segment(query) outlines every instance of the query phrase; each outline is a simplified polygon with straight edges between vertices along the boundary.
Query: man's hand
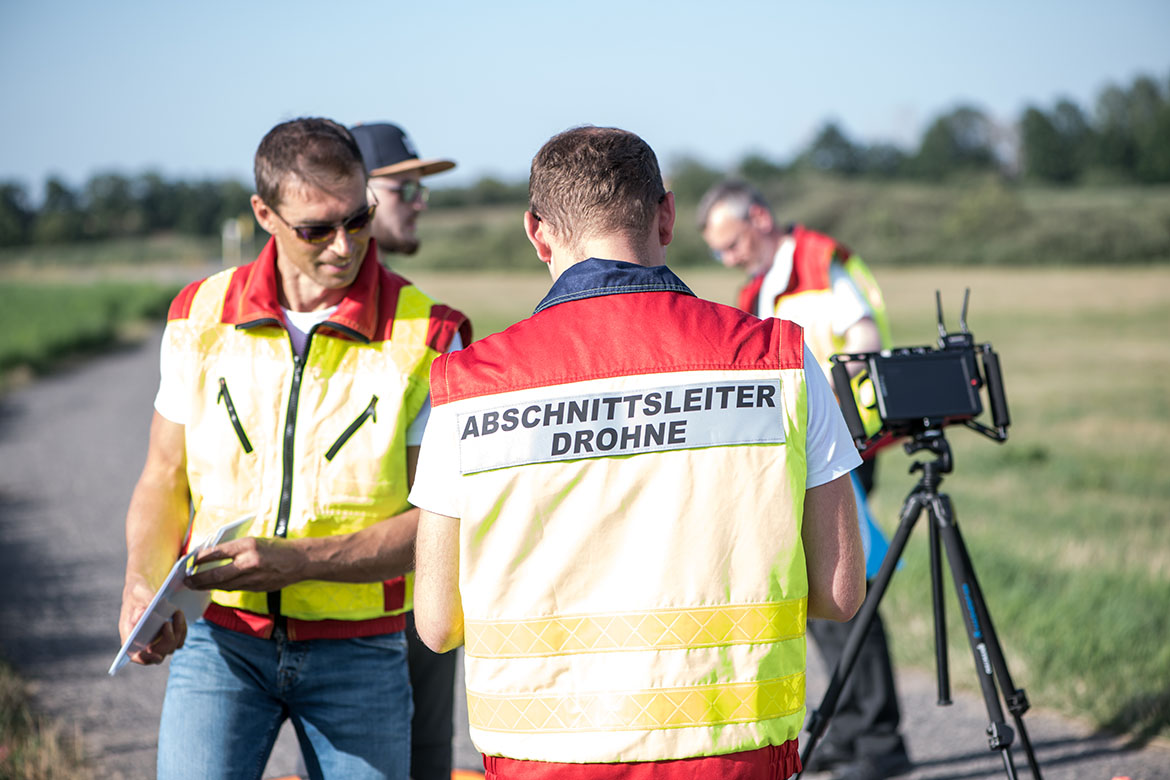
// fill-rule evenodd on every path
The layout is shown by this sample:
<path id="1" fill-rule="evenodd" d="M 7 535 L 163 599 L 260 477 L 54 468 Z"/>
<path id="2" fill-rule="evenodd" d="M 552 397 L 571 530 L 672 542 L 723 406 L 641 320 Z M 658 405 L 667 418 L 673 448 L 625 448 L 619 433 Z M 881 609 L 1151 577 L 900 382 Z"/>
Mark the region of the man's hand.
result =
<path id="1" fill-rule="evenodd" d="M 221 544 L 199 553 L 192 563 L 201 569 L 184 580 L 187 587 L 197 590 L 217 590 L 264 592 L 275 591 L 302 580 L 309 578 L 306 568 L 307 562 L 300 545 L 287 539 L 246 537 Z M 224 562 L 211 566 L 204 565 L 217 561 Z"/>
<path id="2" fill-rule="evenodd" d="M 155 665 L 161 663 L 167 656 L 183 646 L 186 637 L 187 627 L 182 611 L 177 611 L 170 621 L 165 622 L 147 649 L 130 653 L 129 658 L 132 662 L 144 665 Z M 145 583 L 140 581 L 125 589 L 119 623 L 119 630 L 122 643 L 126 640 L 152 600 L 155 592 Z"/>

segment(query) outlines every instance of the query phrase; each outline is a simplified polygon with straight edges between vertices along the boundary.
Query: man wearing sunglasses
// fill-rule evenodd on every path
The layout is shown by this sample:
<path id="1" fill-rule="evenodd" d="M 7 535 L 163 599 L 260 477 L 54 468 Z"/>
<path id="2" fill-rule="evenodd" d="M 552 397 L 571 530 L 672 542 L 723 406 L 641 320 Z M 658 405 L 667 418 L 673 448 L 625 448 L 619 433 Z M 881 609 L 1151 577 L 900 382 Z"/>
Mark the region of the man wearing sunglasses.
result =
<path id="1" fill-rule="evenodd" d="M 370 179 L 369 183 L 378 200 L 378 212 L 374 219 L 372 234 L 381 252 L 411 255 L 417 252 L 420 244 L 416 232 L 416 222 L 419 214 L 425 210 L 429 192 L 419 179 L 454 168 L 454 161 L 443 159 L 421 160 L 411 139 L 400 126 L 388 123 L 358 124 L 350 129 L 361 150 Z"/>
<path id="2" fill-rule="evenodd" d="M 119 630 L 127 636 L 180 552 L 232 521 L 251 517 L 247 535 L 198 553 L 186 586 L 212 592 L 204 616 L 175 614 L 148 648 L 131 656 L 139 664 L 157 664 L 174 651 L 158 738 L 159 778 L 224 778 L 259 775 L 283 720 L 292 718 L 310 778 L 407 778 L 411 699 L 406 666 L 405 614 L 411 609 L 409 581 L 418 513 L 406 502 L 428 409 L 429 364 L 458 338 L 471 339 L 464 315 L 436 303 L 378 262 L 369 232 L 377 208 L 358 146 L 346 128 L 330 120 L 314 118 L 282 122 L 263 138 L 255 157 L 254 217 L 272 236 L 256 261 L 188 285 L 172 303 L 163 340 L 160 381 L 145 468 L 133 494 L 127 518 L 128 561 Z"/>
<path id="3" fill-rule="evenodd" d="M 418 250 L 420 243 L 416 233 L 416 219 L 426 208 L 428 191 L 420 178 L 454 168 L 455 162 L 443 159 L 420 159 L 411 139 L 400 126 L 388 123 L 363 123 L 350 128 L 363 156 L 369 177 L 369 186 L 379 201 L 371 232 L 381 253 L 412 255 Z M 454 693 L 457 653 L 435 654 L 418 637 L 411 612 L 406 614 L 407 626 L 408 663 L 414 707 L 411 731 L 411 779 L 416 780 L 449 780 L 453 762 L 452 754 Z"/>

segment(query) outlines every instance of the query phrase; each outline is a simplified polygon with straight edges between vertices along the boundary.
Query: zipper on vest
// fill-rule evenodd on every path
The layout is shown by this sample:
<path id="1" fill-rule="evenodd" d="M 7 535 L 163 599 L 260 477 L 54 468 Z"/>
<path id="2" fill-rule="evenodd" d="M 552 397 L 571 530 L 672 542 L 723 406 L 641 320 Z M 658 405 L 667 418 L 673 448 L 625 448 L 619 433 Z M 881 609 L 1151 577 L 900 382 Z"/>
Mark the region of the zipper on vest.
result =
<path id="1" fill-rule="evenodd" d="M 245 453 L 251 453 L 253 448 L 247 436 L 239 419 L 226 384 L 225 378 L 221 377 L 218 379 L 220 389 L 216 399 L 217 405 L 221 400 L 224 402 L 231 424 L 235 431 Z"/>
<path id="2" fill-rule="evenodd" d="M 314 334 L 318 326 L 314 325 L 307 334 L 303 354 L 299 355 L 293 350 L 293 372 L 282 437 L 282 472 L 281 491 L 274 536 L 282 538 L 286 537 L 291 513 L 292 483 L 294 472 L 294 449 L 296 420 L 300 388 L 307 359 Z M 279 619 L 281 610 L 281 591 L 267 592 L 268 612 Z"/>
<path id="3" fill-rule="evenodd" d="M 342 447 L 362 425 L 366 419 L 371 419 L 376 424 L 376 413 L 375 409 L 378 399 L 377 395 L 374 395 L 368 406 L 346 429 L 328 450 L 325 455 L 326 460 L 331 461 Z"/>

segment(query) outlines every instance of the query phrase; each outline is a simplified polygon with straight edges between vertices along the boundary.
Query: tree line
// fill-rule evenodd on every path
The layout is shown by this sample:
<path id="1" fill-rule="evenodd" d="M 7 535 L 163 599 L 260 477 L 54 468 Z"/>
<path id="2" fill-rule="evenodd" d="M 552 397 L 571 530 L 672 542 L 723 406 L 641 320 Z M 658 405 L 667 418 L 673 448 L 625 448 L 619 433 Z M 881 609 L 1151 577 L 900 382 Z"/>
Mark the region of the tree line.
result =
<path id="1" fill-rule="evenodd" d="M 786 163 L 757 154 L 747 155 L 737 167 L 738 174 L 761 183 L 806 170 L 842 176 L 939 182 L 970 173 L 991 173 L 1014 179 L 1062 186 L 1089 183 L 1170 183 L 1170 80 L 1139 76 L 1127 87 L 1113 85 L 1102 90 L 1090 111 L 1065 98 L 1048 107 L 1029 105 L 1014 123 L 1002 126 L 975 105 L 960 105 L 938 116 L 925 130 L 916 148 L 906 149 L 890 143 L 864 144 L 852 140 L 837 122 L 826 122 L 808 147 Z M 131 177 L 108 171 L 94 176 L 78 191 L 57 176 L 48 178 L 42 203 L 34 207 L 22 182 L 0 180 L 0 246 L 61 243 L 149 235 L 168 231 L 200 236 L 216 235 L 225 220 L 249 213 L 250 187 L 234 179 L 174 181 L 152 171 Z M 435 189 L 430 205 L 438 209 L 525 203 L 526 184 L 485 177 L 469 187 Z M 723 174 L 692 158 L 682 158 L 669 166 L 670 185 L 681 197 L 696 199 L 709 183 Z"/>
<path id="2" fill-rule="evenodd" d="M 16 246 L 32 244 L 51 244 L 150 235 L 168 231 L 200 236 L 218 235 L 223 221 L 249 212 L 251 188 L 234 179 L 205 180 L 192 182 L 168 180 L 154 171 L 131 177 L 112 172 L 95 175 L 79 190 L 75 190 L 57 176 L 47 178 L 43 203 L 35 208 L 30 206 L 27 191 L 18 181 L 0 181 L 0 246 Z"/>
<path id="3" fill-rule="evenodd" d="M 994 172 L 1044 183 L 1064 185 L 1088 181 L 1152 183 L 1170 183 L 1170 77 L 1160 82 L 1146 75 L 1135 79 L 1129 87 L 1109 86 L 1100 93 L 1090 114 L 1069 99 L 1061 99 L 1049 108 L 1030 104 L 1014 124 L 1002 127 L 976 106 L 961 105 L 936 118 L 928 127 L 915 150 L 907 151 L 888 144 L 865 145 L 852 142 L 835 122 L 824 125 L 810 146 L 795 159 L 794 166 L 853 176 L 863 175 L 888 178 L 915 178 L 938 182 L 962 172 Z"/>

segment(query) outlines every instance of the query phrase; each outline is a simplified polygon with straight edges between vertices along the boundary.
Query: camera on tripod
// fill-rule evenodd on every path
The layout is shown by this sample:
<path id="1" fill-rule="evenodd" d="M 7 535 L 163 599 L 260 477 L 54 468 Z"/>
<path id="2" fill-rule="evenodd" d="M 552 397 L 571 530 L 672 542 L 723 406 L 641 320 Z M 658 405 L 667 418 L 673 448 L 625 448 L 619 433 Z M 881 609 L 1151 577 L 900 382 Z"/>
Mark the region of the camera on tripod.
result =
<path id="1" fill-rule="evenodd" d="M 945 552 L 989 718 L 986 732 L 989 749 L 1000 752 L 1009 780 L 1017 778 L 1010 745 L 1019 734 L 1034 780 L 1041 780 L 1041 772 L 1022 716 L 1030 707 L 1025 690 L 1014 685 L 949 497 L 938 491 L 944 475 L 952 470 L 951 452 L 942 428 L 958 422 L 996 441 L 1005 442 L 1010 421 L 998 357 L 989 344 L 976 344 L 966 324 L 969 289 L 964 297 L 959 333 L 946 332 L 940 296 L 936 291 L 939 336 L 937 349 L 925 346 L 832 356 L 832 379 L 851 434 L 860 451 L 872 450 L 901 437 L 911 437 L 904 445 L 907 455 L 926 450 L 936 455 L 932 460 L 916 460 L 909 469 L 922 475 L 903 505 L 900 521 L 878 573 L 871 581 L 820 705 L 809 712 L 807 741 L 800 758 L 806 767 L 834 712 L 839 698 L 914 525 L 924 512 L 929 519 L 931 579 L 939 705 L 951 703 L 942 570 Z M 854 393 L 855 384 L 861 390 L 873 389 L 873 399 L 864 405 L 868 419 L 876 410 L 881 426 L 871 425 L 867 435 Z M 987 388 L 993 428 L 975 421 L 984 409 L 981 392 Z M 1014 722 L 1015 730 L 1006 724 L 1001 697 Z M 851 380 L 848 364 L 864 364 Z"/>
<path id="2" fill-rule="evenodd" d="M 940 294 L 935 291 L 939 337 L 937 349 L 927 346 L 900 348 L 867 353 L 832 355 L 832 379 L 849 431 L 860 452 L 881 447 L 900 437 L 912 436 L 960 423 L 996 441 L 1005 441 L 1010 421 L 998 356 L 988 343 L 976 344 L 965 322 L 970 293 L 966 290 L 957 334 L 946 332 Z M 864 363 L 862 378 L 872 382 L 873 396 L 872 402 L 881 420 L 881 428 L 869 436 L 865 431 L 847 367 L 851 363 Z M 987 388 L 991 411 L 991 428 L 974 420 L 983 412 L 981 389 Z"/>

